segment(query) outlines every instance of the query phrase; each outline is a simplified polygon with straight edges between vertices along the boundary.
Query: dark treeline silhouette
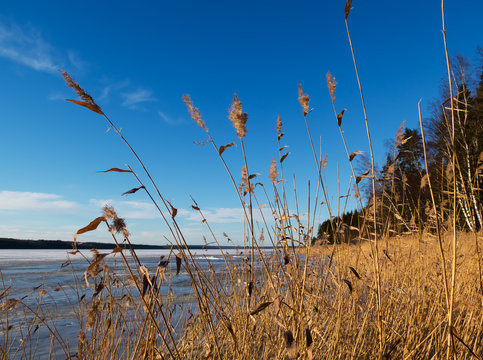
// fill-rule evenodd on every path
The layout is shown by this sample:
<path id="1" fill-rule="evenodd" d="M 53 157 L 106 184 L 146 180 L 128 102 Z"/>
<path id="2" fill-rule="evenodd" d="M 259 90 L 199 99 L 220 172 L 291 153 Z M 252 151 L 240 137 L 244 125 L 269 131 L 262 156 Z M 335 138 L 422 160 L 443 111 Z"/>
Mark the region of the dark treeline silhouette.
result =
<path id="1" fill-rule="evenodd" d="M 451 107 L 451 99 L 448 85 L 442 87 L 440 100 L 433 104 L 433 112 L 430 117 L 424 119 L 424 142 L 419 128 L 406 128 L 403 123 L 390 143 L 384 164 L 376 173 L 376 186 L 375 203 L 371 186 L 362 187 L 367 203 L 363 210 L 350 212 L 321 224 L 316 239 L 325 239 L 329 242 L 340 241 L 344 236 L 334 237 L 334 233 L 343 233 L 341 224 L 361 228 L 361 238 L 369 238 L 369 234 L 374 231 L 373 207 L 376 203 L 377 233 L 388 236 L 398 234 L 424 231 L 434 231 L 438 220 L 442 231 L 451 229 L 454 211 L 456 216 L 457 229 L 463 231 L 479 231 L 483 224 L 482 208 L 483 196 L 483 50 L 479 48 L 480 64 L 477 68 L 472 68 L 468 60 L 458 55 L 452 62 L 453 86 L 453 111 Z M 435 200 L 436 212 L 432 203 L 429 182 L 430 180 Z M 426 169 L 424 158 L 424 143 L 427 149 L 428 171 Z M 453 204 L 454 185 L 456 184 L 456 209 Z M 453 174 L 453 157 L 455 162 L 455 170 Z"/>
<path id="2" fill-rule="evenodd" d="M 58 249 L 73 250 L 73 242 L 57 240 L 24 240 L 9 238 L 0 238 L 0 249 Z M 76 242 L 76 249 L 107 249 L 112 250 L 117 246 L 113 243 L 85 242 Z M 133 249 L 171 249 L 172 245 L 156 245 L 132 244 Z M 217 249 L 221 248 L 226 249 L 233 249 L 233 246 L 222 246 L 190 245 L 189 249 Z M 124 243 L 120 246 L 124 247 Z"/>

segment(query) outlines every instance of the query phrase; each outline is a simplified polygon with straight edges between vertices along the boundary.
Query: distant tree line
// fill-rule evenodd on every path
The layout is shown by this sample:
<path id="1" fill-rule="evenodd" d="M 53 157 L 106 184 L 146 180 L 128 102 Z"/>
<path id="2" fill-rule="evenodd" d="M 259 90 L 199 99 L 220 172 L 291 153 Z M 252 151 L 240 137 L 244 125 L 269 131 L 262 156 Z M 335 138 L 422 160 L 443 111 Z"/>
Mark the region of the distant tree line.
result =
<path id="1" fill-rule="evenodd" d="M 349 212 L 339 217 L 324 222 L 319 226 L 317 239 L 325 239 L 330 242 L 337 241 L 337 233 L 341 233 L 341 224 L 361 228 L 367 238 L 374 229 L 373 212 L 376 205 L 377 233 L 387 235 L 425 231 L 434 231 L 438 222 L 443 231 L 452 228 L 453 212 L 456 216 L 457 229 L 465 231 L 479 231 L 483 224 L 482 208 L 483 198 L 483 50 L 479 49 L 481 65 L 473 70 L 467 60 L 459 55 L 453 62 L 453 110 L 451 106 L 450 92 L 447 85 L 442 88 L 441 101 L 434 105 L 434 110 L 430 118 L 424 121 L 424 142 L 419 128 L 406 128 L 402 124 L 386 155 L 385 163 L 376 173 L 376 187 L 375 202 L 371 186 L 364 186 L 363 190 L 367 203 L 364 209 Z M 424 143 L 427 151 L 428 170 L 426 170 L 424 155 Z M 456 186 L 456 209 L 453 205 L 454 186 Z M 435 207 L 432 202 L 429 180 L 433 194 Z M 453 158 L 456 171 L 453 173 Z"/>

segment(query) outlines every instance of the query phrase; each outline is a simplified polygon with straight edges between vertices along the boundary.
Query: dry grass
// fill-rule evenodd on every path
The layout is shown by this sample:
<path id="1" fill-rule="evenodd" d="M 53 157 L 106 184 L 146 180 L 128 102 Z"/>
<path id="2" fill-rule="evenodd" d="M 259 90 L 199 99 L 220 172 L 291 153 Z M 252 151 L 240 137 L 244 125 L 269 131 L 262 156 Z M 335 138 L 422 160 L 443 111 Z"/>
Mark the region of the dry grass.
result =
<path id="1" fill-rule="evenodd" d="M 28 307 L 22 299 L 9 298 L 9 289 L 4 286 L 0 293 L 0 315 L 5 319 L 0 352 L 0 359 L 35 358 L 36 330 L 40 327 L 47 329 L 51 339 L 49 358 L 56 358 L 56 352 L 69 359 L 398 359 L 483 358 L 483 295 L 479 249 L 483 246 L 481 233 L 442 233 L 437 219 L 406 236 L 386 237 L 379 233 L 377 224 L 384 223 L 376 212 L 380 199 L 375 198 L 364 208 L 357 184 L 366 177 L 370 178 L 375 192 L 374 158 L 371 151 L 371 169 L 357 177 L 351 161 L 363 151 L 350 151 L 342 130 L 343 110 L 337 113 L 335 103 L 336 80 L 328 72 L 327 85 L 352 173 L 348 188 L 354 187 L 354 194 L 364 214 L 358 243 L 310 247 L 321 197 L 326 205 L 333 232 L 339 234 L 342 224 L 333 218 L 324 177 L 326 158 L 316 153 L 307 120 L 309 113 L 309 97 L 299 84 L 299 99 L 314 157 L 318 179 L 313 210 L 309 204 L 308 219 L 303 221 L 298 209 L 294 212 L 288 205 L 283 163 L 289 154 L 283 144 L 282 120 L 278 117 L 276 124 L 279 158 L 272 161 L 269 171 L 271 189 L 255 181 L 257 175 L 250 173 L 244 146 L 248 116 L 242 109 L 242 104 L 236 93 L 228 114 L 241 145 L 243 160 L 240 184 L 236 180 L 222 154 L 236 143 L 217 146 L 199 112 L 187 94 L 183 99 L 193 120 L 202 128 L 227 172 L 244 212 L 245 236 L 242 260 L 235 260 L 221 250 L 225 264 L 223 272 L 215 272 L 212 266 L 203 268 L 190 251 L 176 218 L 177 210 L 161 193 L 151 175 L 125 137 L 88 94 L 66 73 L 62 73 L 67 83 L 84 101 L 70 100 L 103 116 L 132 152 L 142 175 L 138 175 L 132 168 L 105 170 L 130 173 L 140 185 L 126 193 L 143 193 L 153 202 L 171 233 L 173 252 L 152 270 L 142 264 L 131 247 L 129 230 L 112 208 L 104 208 L 104 214 L 76 232 L 75 237 L 105 224 L 117 248 L 111 253 L 121 255 L 123 266 L 115 268 L 105 262 L 112 255 L 96 253 L 80 280 L 72 273 L 76 299 L 72 303 L 79 325 L 78 339 L 65 339 L 55 326 L 55 315 L 42 300 L 46 294 L 43 289 L 36 308 Z M 182 267 L 187 272 L 192 288 L 192 304 L 176 302 L 172 281 Z M 370 148 L 371 141 L 361 84 L 358 79 Z M 348 21 L 351 5 L 349 0 L 344 11 L 349 40 L 352 49 Z M 254 214 L 259 210 L 263 221 L 259 232 L 254 225 Z M 211 230 L 202 210 L 195 201 L 191 208 L 200 213 L 206 226 Z M 268 220 L 261 211 L 264 202 L 274 216 Z M 269 252 L 259 247 L 266 237 L 273 247 Z M 219 245 L 218 237 L 212 232 L 212 243 Z M 8 320 L 13 317 L 17 319 L 13 326 Z M 119 246 L 123 239 L 128 249 Z M 352 52 L 356 72 L 357 63 Z"/>

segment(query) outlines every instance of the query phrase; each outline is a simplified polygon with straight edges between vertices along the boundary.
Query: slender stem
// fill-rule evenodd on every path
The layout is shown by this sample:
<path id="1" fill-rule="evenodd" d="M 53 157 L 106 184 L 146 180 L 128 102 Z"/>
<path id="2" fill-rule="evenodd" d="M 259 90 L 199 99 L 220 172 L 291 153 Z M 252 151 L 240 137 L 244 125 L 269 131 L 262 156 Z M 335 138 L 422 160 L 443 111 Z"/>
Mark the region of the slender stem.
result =
<path id="1" fill-rule="evenodd" d="M 452 148 L 452 161 L 453 183 L 453 231 L 452 254 L 451 288 L 448 315 L 448 325 L 449 329 L 448 338 L 448 345 L 447 358 L 449 360 L 451 348 L 453 351 L 453 358 L 456 359 L 456 354 L 452 327 L 453 329 L 453 316 L 454 294 L 456 275 L 456 247 L 457 243 L 456 222 L 456 204 L 457 200 L 456 187 L 456 159 L 454 139 L 455 133 L 455 128 L 453 92 L 450 64 L 447 43 L 445 25 L 444 0 L 441 1 L 442 23 L 442 30 L 444 43 L 447 71 L 450 94 L 451 120 L 452 129 L 451 129 L 453 141 Z"/>
<path id="2" fill-rule="evenodd" d="M 423 148 L 424 158 L 426 170 L 427 180 L 428 178 L 428 184 L 430 191 L 434 214 L 436 219 L 436 227 L 439 244 L 441 259 L 441 263 L 443 280 L 443 284 L 445 292 L 446 304 L 449 310 L 449 293 L 447 279 L 446 261 L 443 246 L 443 241 L 441 235 L 439 218 L 436 206 L 436 203 L 432 186 L 431 179 L 429 175 L 429 170 L 427 158 L 426 143 L 422 121 L 421 108 L 421 103 L 419 100 L 418 104 L 419 118 L 421 133 Z"/>
<path id="3" fill-rule="evenodd" d="M 363 110 L 366 128 L 370 151 L 371 159 L 372 184 L 373 196 L 373 211 L 374 233 L 374 242 L 375 250 L 374 263 L 376 275 L 377 301 L 378 318 L 379 340 L 380 353 L 379 356 L 382 357 L 384 349 L 384 339 L 382 317 L 381 288 L 379 261 L 378 236 L 377 235 L 377 224 L 376 211 L 377 205 L 375 181 L 375 170 L 374 157 L 367 115 L 361 82 L 359 76 L 357 64 L 350 34 L 347 18 L 346 16 L 345 23 L 346 27 L 353 61 L 357 79 Z"/>

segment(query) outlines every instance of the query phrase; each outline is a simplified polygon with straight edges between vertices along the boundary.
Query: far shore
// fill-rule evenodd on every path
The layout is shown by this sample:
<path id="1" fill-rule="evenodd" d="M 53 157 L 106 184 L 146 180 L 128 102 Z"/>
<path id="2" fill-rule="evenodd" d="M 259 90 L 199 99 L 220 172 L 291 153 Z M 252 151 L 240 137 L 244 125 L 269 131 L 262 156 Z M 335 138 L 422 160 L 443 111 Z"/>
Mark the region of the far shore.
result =
<path id="1" fill-rule="evenodd" d="M 25 240 L 9 238 L 0 238 L 0 249 L 73 249 L 73 241 L 51 240 Z M 87 242 L 77 242 L 75 246 L 79 249 L 108 249 L 112 250 L 117 246 L 113 243 Z M 156 249 L 160 250 L 165 249 L 171 249 L 172 245 L 158 245 L 136 244 L 132 244 L 134 249 Z M 189 245 L 189 249 L 233 249 L 233 246 L 220 246 L 222 247 L 215 246 L 193 245 Z"/>

